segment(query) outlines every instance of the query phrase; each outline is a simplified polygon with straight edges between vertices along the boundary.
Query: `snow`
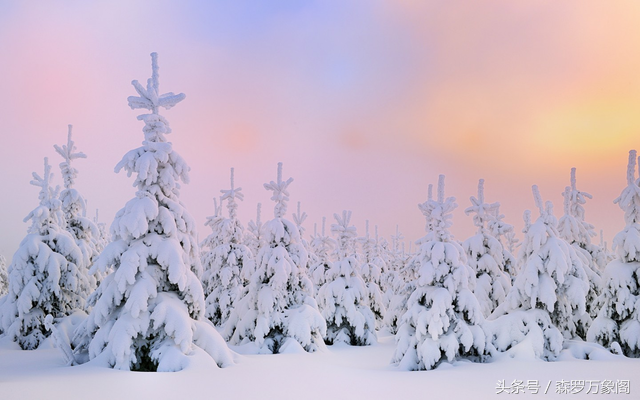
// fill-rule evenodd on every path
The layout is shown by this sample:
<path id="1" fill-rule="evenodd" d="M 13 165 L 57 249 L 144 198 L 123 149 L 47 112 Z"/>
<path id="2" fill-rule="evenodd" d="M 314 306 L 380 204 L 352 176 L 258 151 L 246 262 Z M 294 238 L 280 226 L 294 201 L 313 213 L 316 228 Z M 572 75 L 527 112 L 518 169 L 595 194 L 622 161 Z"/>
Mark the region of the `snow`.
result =
<path id="1" fill-rule="evenodd" d="M 462 361 L 444 365 L 433 371 L 407 372 L 399 370 L 389 364 L 394 348 L 393 336 L 380 334 L 378 344 L 361 347 L 342 345 L 330 346 L 324 351 L 313 353 L 302 352 L 273 355 L 259 355 L 252 346 L 235 347 L 235 366 L 220 369 L 201 349 L 189 356 L 189 363 L 182 371 L 169 374 L 122 371 L 101 367 L 92 363 L 71 367 L 66 366 L 60 351 L 49 346 L 33 351 L 20 351 L 17 345 L 5 339 L 0 339 L 0 388 L 3 400 L 48 398 L 85 399 L 89 392 L 94 400 L 104 399 L 183 398 L 201 399 L 210 398 L 215 391 L 215 398 L 254 399 L 326 399 L 330 398 L 369 399 L 407 399 L 424 397 L 445 399 L 496 399 L 498 382 L 502 381 L 509 387 L 515 380 L 539 382 L 540 388 L 539 396 L 551 399 L 568 397 L 554 392 L 557 384 L 560 380 L 630 380 L 630 398 L 637 397 L 640 390 L 637 377 L 640 372 L 640 360 L 614 356 L 596 345 L 582 343 L 562 352 L 561 361 L 554 362 L 530 361 L 507 354 L 489 363 L 479 364 Z M 571 353 L 587 352 L 591 355 L 588 361 Z M 572 399 L 584 398 L 585 394 L 568 396 Z M 546 386 L 551 381 L 548 394 L 543 396 Z M 109 389 L 95 391 L 97 387 Z M 504 393 L 498 396 L 510 398 Z M 528 396 L 520 394 L 517 398 Z"/>

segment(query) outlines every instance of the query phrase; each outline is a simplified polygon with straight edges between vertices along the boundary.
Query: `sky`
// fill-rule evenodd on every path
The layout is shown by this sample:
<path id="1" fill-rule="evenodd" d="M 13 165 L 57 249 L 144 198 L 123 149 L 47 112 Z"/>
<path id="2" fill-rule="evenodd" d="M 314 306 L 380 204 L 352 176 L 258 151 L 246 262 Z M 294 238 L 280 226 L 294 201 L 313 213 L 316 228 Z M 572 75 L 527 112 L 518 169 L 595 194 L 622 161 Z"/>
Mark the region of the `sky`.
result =
<path id="1" fill-rule="evenodd" d="M 408 244 L 424 235 L 424 219 L 416 205 L 426 200 L 428 185 L 446 174 L 446 194 L 458 199 L 451 232 L 461 241 L 475 232 L 471 217 L 464 214 L 480 178 L 485 179 L 485 199 L 500 202 L 502 211 L 521 237 L 523 211 L 535 208 L 530 186 L 537 183 L 544 199 L 553 201 L 558 219 L 563 211 L 561 194 L 569 181 L 571 167 L 577 167 L 578 188 L 594 195 L 586 206 L 586 217 L 609 241 L 624 225 L 622 212 L 613 202 L 625 186 L 628 151 L 640 145 L 640 3 L 631 0 L 614 2 L 521 0 L 459 1 L 319 1 L 80 1 L 0 2 L 0 141 L 0 253 L 10 259 L 28 230 L 23 218 L 38 205 L 38 188 L 29 184 L 32 172 L 42 173 L 44 156 L 56 167 L 55 183 L 62 184 L 53 145 L 65 143 L 68 124 L 73 124 L 75 143 L 88 157 L 74 162 L 79 174 L 76 187 L 88 201 L 89 215 L 100 209 L 100 220 L 109 226 L 116 212 L 136 194 L 130 177 L 113 169 L 125 153 L 141 144 L 143 123 L 135 118 L 141 112 L 127 107 L 127 96 L 136 95 L 130 81 L 150 78 L 150 52 L 159 52 L 161 92 L 184 92 L 187 98 L 171 110 L 161 112 L 171 123 L 170 141 L 191 167 L 190 183 L 182 187 L 181 198 L 198 223 L 200 239 L 209 234 L 204 219 L 213 213 L 213 198 L 229 187 L 229 169 L 234 166 L 236 184 L 246 193 L 238 214 L 245 225 L 255 217 L 257 202 L 263 203 L 263 220 L 273 217 L 273 204 L 262 184 L 276 179 L 277 162 L 284 162 L 284 178 L 291 176 L 289 218 L 298 201 L 309 216 L 304 226 L 308 235 L 325 216 L 329 226 L 334 214 L 349 209 L 361 235 L 367 219 L 387 239 L 398 225 Z"/>

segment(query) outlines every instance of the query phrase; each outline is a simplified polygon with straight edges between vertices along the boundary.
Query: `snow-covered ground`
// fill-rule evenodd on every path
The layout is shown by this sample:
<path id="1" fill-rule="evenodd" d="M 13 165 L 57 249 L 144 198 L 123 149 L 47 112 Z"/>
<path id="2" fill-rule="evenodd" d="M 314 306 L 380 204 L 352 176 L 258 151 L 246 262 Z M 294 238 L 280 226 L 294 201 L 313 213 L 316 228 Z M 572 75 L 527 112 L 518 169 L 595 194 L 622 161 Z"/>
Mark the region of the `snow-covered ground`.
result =
<path id="1" fill-rule="evenodd" d="M 562 361 L 548 362 L 505 358 L 493 362 L 481 364 L 458 362 L 452 365 L 445 364 L 435 370 L 414 372 L 400 371 L 389 364 L 394 348 L 393 336 L 382 334 L 377 345 L 362 347 L 353 347 L 345 345 L 328 346 L 325 351 L 312 354 L 302 352 L 293 354 L 257 355 L 251 345 L 232 348 L 238 352 L 235 366 L 219 369 L 205 353 L 194 353 L 189 366 L 183 371 L 172 373 L 128 372 L 110 369 L 90 363 L 72 367 L 65 366 L 61 353 L 47 341 L 39 350 L 23 351 L 15 344 L 4 338 L 0 341 L 0 398 L 4 400 L 23 399 L 211 399 L 424 399 L 474 399 L 539 397 L 548 398 L 592 398 L 594 393 L 587 394 L 591 381 L 598 381 L 598 398 L 611 396 L 632 399 L 640 399 L 640 360 L 609 355 L 600 350 L 595 352 L 597 359 L 581 360 L 573 358 L 566 349 L 561 356 Z M 629 382 L 629 394 L 602 394 L 604 380 Z M 557 385 L 563 381 L 583 381 L 583 388 L 578 394 L 556 394 Z M 507 388 L 517 380 L 523 381 L 526 393 L 498 393 L 498 383 L 503 380 Z M 535 385 L 535 380 L 540 387 L 538 394 L 531 394 L 527 387 L 528 383 Z M 580 382 L 564 385 L 576 391 L 580 388 Z"/>

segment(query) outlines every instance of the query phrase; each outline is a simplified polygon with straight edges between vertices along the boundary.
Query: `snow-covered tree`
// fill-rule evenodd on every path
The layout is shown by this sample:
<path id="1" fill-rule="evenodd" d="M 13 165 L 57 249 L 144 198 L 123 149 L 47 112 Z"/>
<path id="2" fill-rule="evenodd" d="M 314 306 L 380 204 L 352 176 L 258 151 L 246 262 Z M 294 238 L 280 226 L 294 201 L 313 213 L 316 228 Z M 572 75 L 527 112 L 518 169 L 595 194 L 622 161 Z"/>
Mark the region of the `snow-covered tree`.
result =
<path id="1" fill-rule="evenodd" d="M 473 283 L 473 292 L 477 298 L 485 317 L 489 316 L 498 305 L 503 302 L 511 286 L 510 276 L 504 272 L 504 250 L 502 245 L 487 227 L 487 223 L 492 220 L 492 216 L 496 214 L 499 204 L 495 203 L 487 204 L 484 200 L 484 180 L 480 179 L 478 187 L 478 197 L 471 196 L 472 206 L 464 210 L 467 215 L 474 214 L 473 219 L 474 224 L 478 229 L 476 234 L 462 243 L 470 266 L 472 267 L 475 279 L 471 279 Z"/>
<path id="2" fill-rule="evenodd" d="M 301 204 L 299 201 L 297 204 L 297 210 L 295 214 L 292 214 L 293 220 L 299 232 L 301 238 L 301 242 L 305 248 L 308 254 L 309 252 L 309 243 L 304 239 L 304 235 L 305 229 L 302 225 L 307 218 L 307 212 L 301 212 Z"/>
<path id="3" fill-rule="evenodd" d="M 278 163 L 277 180 L 264 185 L 265 189 L 273 192 L 271 199 L 275 201 L 274 218 L 264 224 L 261 232 L 262 244 L 256 259 L 256 270 L 252 276 L 245 295 L 239 300 L 224 330 L 225 336 L 230 338 L 231 343 L 255 342 L 263 353 L 278 353 L 287 350 L 290 346 L 301 347 L 306 351 L 313 352 L 323 345 L 323 337 L 326 331 L 326 325 L 313 297 L 313 285 L 306 274 L 307 253 L 302 244 L 298 229 L 294 223 L 284 218 L 289 197 L 288 187 L 294 179 L 282 180 L 282 163 Z"/>
<path id="4" fill-rule="evenodd" d="M 377 226 L 375 228 L 375 238 L 371 237 L 369 233 L 369 221 L 366 220 L 365 236 L 358 238 L 358 241 L 362 247 L 363 262 L 360 267 L 360 272 L 367 288 L 368 296 L 368 303 L 369 307 L 374 314 L 379 327 L 380 327 L 384 319 L 385 311 L 384 299 L 380 288 L 381 284 L 382 275 L 385 265 L 384 261 L 379 252 L 379 240 Z"/>
<path id="5" fill-rule="evenodd" d="M 516 249 L 520 244 L 518 239 L 515 234 L 513 225 L 504 222 L 505 215 L 500 213 L 500 206 L 498 202 L 497 205 L 493 211 L 494 211 L 487 223 L 488 228 L 490 231 L 492 236 L 499 240 L 503 249 L 503 271 L 509 275 L 511 282 L 513 282 L 517 274 L 516 267 L 516 259 L 514 255 Z"/>
<path id="6" fill-rule="evenodd" d="M 261 237 L 260 233 L 262 228 L 261 213 L 261 203 L 258 203 L 257 206 L 256 221 L 251 220 L 247 226 L 247 231 L 245 234 L 244 242 L 254 255 L 258 254 L 260 245 Z M 246 277 L 247 282 L 250 276 L 250 275 Z M 245 278 L 243 272 L 243 280 Z"/>
<path id="7" fill-rule="evenodd" d="M 406 310 L 406 303 L 415 286 L 415 272 L 405 259 L 400 241 L 404 238 L 399 231 L 399 227 L 396 225 L 396 234 L 391 236 L 392 242 L 391 247 L 387 249 L 387 270 L 383 274 L 382 285 L 383 297 L 385 301 L 386 310 L 383 322 L 392 334 L 396 334 L 402 316 Z"/>
<path id="8" fill-rule="evenodd" d="M 100 210 L 96 209 L 94 218 L 93 219 L 94 224 L 98 227 L 98 237 L 96 241 L 96 248 L 99 255 L 104 248 L 110 241 L 108 230 L 104 222 L 100 222 L 99 215 L 99 211 Z"/>
<path id="9" fill-rule="evenodd" d="M 398 224 L 396 227 L 395 235 L 391 235 L 391 244 L 388 248 L 385 261 L 388 266 L 388 273 L 386 279 L 389 285 L 394 285 L 397 277 L 405 267 L 406 261 L 402 249 L 402 245 L 404 238 L 403 234 L 400 232 Z"/>
<path id="10" fill-rule="evenodd" d="M 603 249 L 591 242 L 591 237 L 596 235 L 593 225 L 587 223 L 584 219 L 585 210 L 583 206 L 586 202 L 586 198 L 591 199 L 591 195 L 587 193 L 579 191 L 576 187 L 576 168 L 571 168 L 571 187 L 567 186 L 563 194 L 564 200 L 564 214 L 560 219 L 558 223 L 559 236 L 570 244 L 575 250 L 578 256 L 582 258 L 583 264 L 589 280 L 589 289 L 586 299 L 586 308 L 591 318 L 595 318 L 597 313 L 596 301 L 601 291 L 602 283 L 598 262 L 603 263 L 605 257 Z M 586 331 L 581 331 L 581 337 L 586 339 Z"/>
<path id="11" fill-rule="evenodd" d="M 184 369 L 188 362 L 188 357 L 196 345 L 209 354 L 220 367 L 232 363 L 229 351 L 221 336 L 204 319 L 205 300 L 200 280 L 201 270 L 195 222 L 179 198 L 180 181 L 188 183 L 189 167 L 164 136 L 171 132 L 168 121 L 158 113 L 160 108 L 170 109 L 185 98 L 185 94 L 159 93 L 157 54 L 152 52 L 152 75 L 145 88 L 136 81 L 131 82 L 139 95 L 127 98 L 131 109 L 148 109 L 150 113 L 138 116 L 144 123 L 144 140 L 141 147 L 129 151 L 117 165 L 115 171 L 125 170 L 129 176 L 135 175 L 133 186 L 137 188 L 136 195 L 118 212 L 111 226 L 112 242 L 105 248 L 92 268 L 104 272 L 111 266 L 115 270 L 101 282 L 93 298 L 95 304 L 88 317 L 76 330 L 73 341 L 77 355 L 87 351 L 90 359 L 98 358 L 111 367 L 124 370 L 173 371 Z"/>
<path id="12" fill-rule="evenodd" d="M 332 225 L 331 229 L 336 238 L 337 243 L 335 256 L 336 260 L 326 272 L 325 277 L 325 282 L 320 288 L 318 294 L 318 304 L 321 312 L 327 323 L 327 332 L 325 338 L 327 344 L 341 342 L 353 345 L 369 345 L 376 341 L 375 325 L 376 325 L 375 317 L 369 306 L 367 287 L 359 272 L 358 261 L 356 255 L 356 242 L 357 234 L 355 226 L 350 225 L 351 211 L 343 211 L 342 216 L 334 214 L 337 223 Z"/>
<path id="13" fill-rule="evenodd" d="M 0 297 L 3 296 L 8 293 L 8 276 L 7 271 L 6 258 L 2 255 L 0 255 Z"/>
<path id="14" fill-rule="evenodd" d="M 86 275 L 90 285 L 86 293 L 80 293 L 86 298 L 94 291 L 97 284 L 97 280 L 95 276 L 89 276 L 88 271 L 100 252 L 100 232 L 96 224 L 86 217 L 86 203 L 84 199 L 81 195 L 74 187 L 78 172 L 76 168 L 72 165 L 72 161 L 79 158 L 86 158 L 85 154 L 81 152 L 77 152 L 75 144 L 72 138 L 72 125 L 68 125 L 68 129 L 67 144 L 60 146 L 54 145 L 56 152 L 63 157 L 63 162 L 59 163 L 64 183 L 64 189 L 60 194 L 60 199 L 66 223 L 65 228 L 71 233 L 75 240 L 83 255 L 82 260 L 82 264 L 78 266 L 80 272 Z"/>
<path id="15" fill-rule="evenodd" d="M 317 299 L 317 294 L 320 288 L 325 282 L 325 276 L 326 272 L 331 266 L 330 254 L 333 253 L 336 246 L 336 241 L 325 233 L 326 217 L 322 217 L 322 224 L 321 233 L 318 233 L 316 224 L 314 224 L 314 234 L 310 243 L 310 248 L 313 254 L 313 258 L 309 264 L 309 276 L 315 288 L 315 296 Z"/>
<path id="16" fill-rule="evenodd" d="M 481 324 L 484 320 L 480 306 L 472 292 L 468 289 L 469 273 L 463 248 L 453 237 L 449 231 L 453 211 L 457 206 L 453 197 L 444 198 L 444 176 L 440 175 L 438 184 L 437 199 L 428 201 L 421 209 L 426 216 L 428 222 L 427 235 L 418 241 L 418 250 L 411 262 L 415 267 L 418 277 L 415 288 L 407 303 L 407 311 L 403 316 L 396 337 L 396 347 L 392 362 L 407 370 L 421 370 L 434 368 L 446 360 L 450 362 L 459 358 L 482 360 L 485 353 L 486 339 Z"/>
<path id="17" fill-rule="evenodd" d="M 228 200 L 227 206 L 229 214 L 229 218 L 221 218 L 219 208 L 213 216 L 208 218 L 206 224 L 212 228 L 212 233 L 202 243 L 203 252 L 202 263 L 204 271 L 202 278 L 206 303 L 205 315 L 217 326 L 221 326 L 227 321 L 242 288 L 240 274 L 245 267 L 253 271 L 253 255 L 248 247 L 243 243 L 244 229 L 237 217 L 237 200 L 243 200 L 244 196 L 240 188 L 234 188 L 234 169 L 231 167 L 231 189 L 222 191 L 221 201 Z"/>
<path id="18" fill-rule="evenodd" d="M 554 216 L 551 202 L 547 202 L 545 208 L 538 187 L 534 184 L 533 193 L 536 205 L 539 209 L 541 215 L 534 223 L 527 227 L 520 254 L 521 270 L 505 300 L 491 316 L 496 319 L 495 324 L 487 324 L 494 338 L 494 344 L 497 349 L 503 351 L 528 337 L 536 358 L 552 359 L 558 355 L 563 346 L 563 337 L 573 338 L 579 335 L 586 326 L 584 321 L 587 317 L 585 301 L 589 286 L 588 279 L 581 259 L 567 242 L 558 237 L 557 221 Z M 510 313 L 504 319 L 497 318 L 506 313 Z"/>
<path id="19" fill-rule="evenodd" d="M 629 357 L 640 357 L 640 189 L 639 185 L 640 179 L 635 178 L 636 158 L 636 151 L 632 150 L 629 154 L 629 159 L 627 173 L 627 186 L 614 201 L 624 212 L 625 228 L 614 237 L 613 247 L 618 257 L 607 265 L 604 274 L 604 282 L 602 294 L 599 300 L 602 306 L 587 335 L 588 340 L 600 343 L 615 352 L 624 354 Z"/>
<path id="20" fill-rule="evenodd" d="M 308 256 L 307 258 L 307 262 L 305 266 L 306 274 L 310 277 L 311 266 L 316 262 L 316 255 L 309 243 L 304 237 L 305 228 L 303 226 L 304 221 L 307 219 L 307 213 L 302 211 L 301 210 L 301 202 L 297 202 L 297 209 L 296 213 L 292 214 L 293 221 L 295 224 L 300 234 L 301 242 Z"/>
<path id="21" fill-rule="evenodd" d="M 91 288 L 83 262 L 83 256 L 72 235 L 64 229 L 65 223 L 61 202 L 58 198 L 59 188 L 52 189 L 50 185 L 52 175 L 50 166 L 46 157 L 44 163 L 44 174 L 41 178 L 35 171 L 31 184 L 40 188 L 39 198 L 40 202 L 39 206 L 29 213 L 24 222 L 31 221 L 27 236 L 22 241 L 9 267 L 9 293 L 4 299 L 0 313 L 0 325 L 3 332 L 8 335 L 24 349 L 35 349 L 49 334 L 44 322 L 45 316 L 50 313 L 54 318 L 66 316 L 77 310 L 83 309 L 85 305 L 85 295 Z"/>
<path id="22" fill-rule="evenodd" d="M 598 265 L 601 269 L 599 274 L 602 275 L 607 264 L 616 258 L 615 253 L 610 250 L 607 243 L 604 239 L 604 234 L 601 228 L 599 235 L 600 240 L 599 241 L 599 245 L 602 250 L 602 259 L 597 262 Z M 600 265 L 604 263 L 604 266 Z"/>

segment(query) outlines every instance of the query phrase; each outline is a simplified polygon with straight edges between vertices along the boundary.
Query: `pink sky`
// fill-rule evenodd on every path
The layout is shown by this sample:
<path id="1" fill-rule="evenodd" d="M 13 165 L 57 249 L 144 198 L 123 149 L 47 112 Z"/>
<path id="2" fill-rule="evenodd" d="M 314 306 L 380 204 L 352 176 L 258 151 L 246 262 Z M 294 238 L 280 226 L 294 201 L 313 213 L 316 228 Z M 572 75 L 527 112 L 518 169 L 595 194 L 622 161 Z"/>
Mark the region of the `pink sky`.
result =
<path id="1" fill-rule="evenodd" d="M 262 184 L 275 178 L 277 161 L 283 161 L 285 177 L 292 176 L 290 212 L 298 200 L 309 215 L 307 233 L 324 217 L 348 208 L 361 234 L 367 218 L 388 238 L 398 223 L 407 240 L 422 237 L 425 222 L 416 205 L 425 200 L 428 183 L 435 183 L 440 172 L 447 175 L 447 194 L 455 196 L 460 207 L 454 217 L 453 233 L 462 241 L 474 231 L 471 219 L 463 214 L 480 178 L 485 178 L 486 200 L 500 201 L 507 221 L 522 229 L 522 211 L 534 208 L 530 187 L 538 183 L 544 198 L 554 201 L 557 218 L 562 212 L 561 193 L 569 181 L 570 167 L 577 167 L 578 187 L 595 197 L 586 205 L 587 219 L 609 239 L 623 226 L 623 214 L 612 202 L 624 187 L 628 149 L 640 147 L 640 3 L 633 1 L 504 1 L 345 1 L 216 2 L 140 1 L 0 3 L 0 107 L 3 111 L 0 133 L 0 184 L 4 194 L 0 209 L 0 253 L 10 258 L 28 229 L 22 219 L 38 204 L 37 188 L 29 185 L 32 170 L 41 173 L 43 157 L 48 156 L 55 167 L 60 161 L 52 146 L 65 141 L 67 124 L 73 124 L 76 144 L 89 158 L 75 162 L 80 172 L 77 188 L 107 224 L 135 191 L 125 174 L 114 174 L 113 167 L 128 150 L 138 146 L 143 137 L 137 111 L 128 109 L 126 98 L 135 93 L 130 80 L 146 80 L 150 74 L 150 51 L 159 52 L 161 90 L 186 93 L 186 100 L 164 114 L 172 124 L 171 142 L 191 166 L 191 183 L 183 188 L 182 199 L 198 222 L 201 239 L 208 233 L 203 220 L 214 211 L 212 198 L 228 185 L 229 167 L 236 167 L 236 183 L 246 194 L 238 214 L 245 224 L 255 216 L 255 204 L 262 201 L 264 218 L 271 217 L 273 206 Z"/>

